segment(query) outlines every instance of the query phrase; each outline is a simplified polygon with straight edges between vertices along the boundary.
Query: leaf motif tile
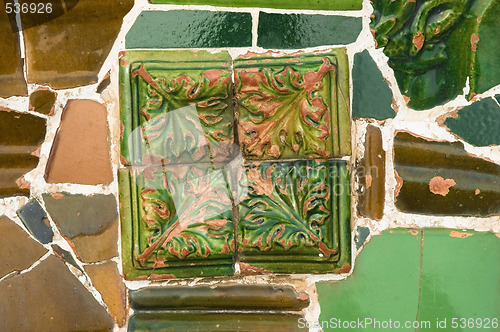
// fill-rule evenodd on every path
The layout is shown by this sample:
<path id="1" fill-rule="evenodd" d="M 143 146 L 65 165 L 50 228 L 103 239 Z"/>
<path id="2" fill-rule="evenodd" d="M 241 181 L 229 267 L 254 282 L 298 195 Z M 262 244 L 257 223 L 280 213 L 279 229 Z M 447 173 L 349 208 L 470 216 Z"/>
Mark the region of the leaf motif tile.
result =
<path id="1" fill-rule="evenodd" d="M 350 261 L 345 257 L 349 250 L 349 176 L 344 161 L 313 161 L 275 162 L 256 162 L 247 166 L 246 170 L 248 190 L 248 196 L 238 207 L 240 216 L 238 240 L 242 269 L 257 272 L 303 272 L 307 273 L 332 271 L 342 267 Z"/>
<path id="2" fill-rule="evenodd" d="M 121 110 L 123 126 L 122 135 L 122 160 L 123 164 L 144 165 L 155 165 L 194 162 L 207 162 L 227 159 L 233 139 L 232 89 L 231 80 L 231 59 L 227 51 L 214 54 L 205 51 L 193 52 L 188 51 L 156 52 L 128 52 L 121 57 Z"/>
<path id="3" fill-rule="evenodd" d="M 236 97 L 238 101 L 238 131 L 240 147 L 246 159 L 327 158 L 350 153 L 348 98 L 347 60 L 344 49 L 337 49 L 329 53 L 279 57 L 246 55 L 235 60 L 235 75 Z"/>
<path id="4" fill-rule="evenodd" d="M 127 277 L 135 277 L 154 274 L 166 278 L 173 277 L 227 274 L 232 272 L 232 257 L 234 248 L 232 203 L 225 170 L 218 170 L 208 165 L 184 165 L 165 167 L 147 167 L 142 170 L 134 168 L 120 172 L 121 181 L 129 182 L 131 187 L 133 212 L 122 231 L 122 236 L 128 240 L 124 241 L 123 252 L 129 255 L 130 263 L 126 263 Z M 122 184 L 122 192 L 127 193 L 126 184 Z M 121 196 L 121 201 L 124 202 L 127 198 L 126 194 Z"/>

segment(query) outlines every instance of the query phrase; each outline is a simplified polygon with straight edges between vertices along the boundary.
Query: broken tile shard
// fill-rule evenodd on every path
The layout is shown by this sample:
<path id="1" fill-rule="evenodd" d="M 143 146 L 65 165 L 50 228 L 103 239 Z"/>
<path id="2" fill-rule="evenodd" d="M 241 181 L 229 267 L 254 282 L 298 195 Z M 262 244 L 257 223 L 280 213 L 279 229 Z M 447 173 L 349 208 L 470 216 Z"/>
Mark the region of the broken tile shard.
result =
<path id="1" fill-rule="evenodd" d="M 25 226 L 33 235 L 39 241 L 44 244 L 51 242 L 54 235 L 49 221 L 45 212 L 39 203 L 36 199 L 31 199 L 27 204 L 17 211 L 18 215 Z"/>

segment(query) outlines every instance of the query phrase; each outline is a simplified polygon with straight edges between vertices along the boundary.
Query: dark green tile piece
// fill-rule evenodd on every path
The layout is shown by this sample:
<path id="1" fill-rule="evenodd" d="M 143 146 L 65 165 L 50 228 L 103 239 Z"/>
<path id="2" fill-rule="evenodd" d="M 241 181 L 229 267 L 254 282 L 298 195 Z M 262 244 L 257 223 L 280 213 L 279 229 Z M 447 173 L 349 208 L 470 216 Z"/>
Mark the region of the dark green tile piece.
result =
<path id="1" fill-rule="evenodd" d="M 299 49 L 324 45 L 336 45 L 347 44 L 355 42 L 362 28 L 361 22 L 361 18 L 337 16 L 294 14 L 275 14 L 260 12 L 259 16 L 258 37 L 257 45 L 266 49 Z"/>
<path id="2" fill-rule="evenodd" d="M 277 0 L 273 1 L 265 0 L 150 0 L 151 3 L 160 4 L 171 4 L 194 5 L 202 5 L 238 7 L 262 7 L 267 8 L 290 9 L 322 10 L 358 10 L 362 9 L 362 0 L 304 0 L 300 1 L 296 0 Z"/>
<path id="3" fill-rule="evenodd" d="M 479 146 L 497 145 L 500 144 L 500 106 L 491 98 L 487 98 L 476 102 L 459 110 L 456 118 L 450 117 L 444 122 L 451 132 L 459 136 L 467 142 L 474 145 Z M 497 101 L 500 97 L 500 95 L 496 95 Z"/>
<path id="4" fill-rule="evenodd" d="M 88 263 L 92 263 L 112 258 L 118 255 L 118 216 L 115 196 L 111 195 L 101 195 L 99 194 L 91 196 L 64 194 L 59 193 L 54 195 L 46 194 L 42 195 L 48 212 L 64 237 L 71 243 L 77 257 L 83 262 Z"/>
<path id="5" fill-rule="evenodd" d="M 354 57 L 354 63 L 352 75 L 353 85 L 353 117 L 366 118 L 373 118 L 379 120 L 384 120 L 390 118 L 394 118 L 396 114 L 392 107 L 393 95 L 387 83 L 384 79 L 374 60 L 370 56 L 369 52 L 366 50 L 360 53 L 356 53 Z"/>
<path id="6" fill-rule="evenodd" d="M 0 251 L 0 278 L 14 271 L 21 271 L 28 268 L 46 253 L 47 251 L 41 244 L 30 238 L 28 234 L 20 227 L 7 217 L 1 215 L 0 220 L 0 242 L 2 245 L 2 251 Z"/>
<path id="7" fill-rule="evenodd" d="M 4 7 L 0 12 L 0 31 L 2 31 L 0 38 L 0 44 L 1 48 L 0 57 L 0 97 L 5 98 L 12 96 L 27 96 L 27 88 L 23 73 L 23 60 L 21 59 L 19 38 L 18 38 L 14 14 L 9 17 Z M 2 4 L 5 5 L 7 1 Z"/>
<path id="8" fill-rule="evenodd" d="M 225 161 L 230 159 L 233 143 L 233 108 L 231 76 L 231 57 L 226 51 L 213 54 L 206 51 L 131 51 L 122 54 L 120 61 L 120 87 L 122 131 L 121 152 L 122 164 L 143 165 L 155 165 L 200 162 Z"/>
<path id="9" fill-rule="evenodd" d="M 406 132 L 398 132 L 395 137 L 394 144 L 394 160 L 397 179 L 401 187 L 396 190 L 396 200 L 395 204 L 398 209 L 405 212 L 435 215 L 468 216 L 490 216 L 500 214 L 500 166 L 484 159 L 472 156 L 465 151 L 462 143 L 458 142 L 453 143 L 433 141 L 418 137 Z"/>
<path id="10" fill-rule="evenodd" d="M 243 273 L 305 273 L 348 272 L 350 268 L 350 209 L 349 174 L 344 161 L 310 161 L 252 163 L 246 167 L 246 183 L 248 190 L 248 197 L 238 205 L 240 215 L 238 241 L 240 264 Z"/>
<path id="11" fill-rule="evenodd" d="M 447 330 L 452 330 L 453 317 L 458 324 L 457 331 L 478 331 L 485 327 L 486 318 L 489 318 L 489 331 L 498 331 L 498 325 L 491 325 L 491 320 L 496 318 L 498 323 L 500 308 L 500 285 L 499 281 L 500 269 L 500 239 L 492 233 L 483 233 L 470 230 L 464 231 L 458 231 L 446 229 L 425 229 L 424 234 L 423 261 L 423 273 L 421 289 L 421 297 L 417 320 L 428 320 L 434 323 L 438 317 L 441 322 L 446 318 Z M 481 327 L 476 319 L 481 319 L 483 324 Z"/>
<path id="12" fill-rule="evenodd" d="M 374 126 L 368 124 L 366 131 L 364 149 L 364 155 L 357 167 L 357 174 L 359 186 L 359 199 L 357 207 L 360 215 L 369 218 L 376 220 L 380 220 L 383 216 L 385 200 L 385 160 L 386 154 L 383 148 L 383 140 L 381 130 Z"/>
<path id="13" fill-rule="evenodd" d="M 52 1 L 52 14 L 41 14 L 21 13 L 21 19 L 24 29 L 23 33 L 26 52 L 27 76 L 28 82 L 49 86 L 55 89 L 71 88 L 96 83 L 98 79 L 97 75 L 109 53 L 122 26 L 123 18 L 133 5 L 134 0 L 108 0 L 104 1 L 84 0 L 67 0 L 65 1 Z M 59 15 L 53 19 L 48 18 Z"/>
<path id="14" fill-rule="evenodd" d="M 373 237 L 357 258 L 353 274 L 345 280 L 317 282 L 318 297 L 321 310 L 319 321 L 329 321 L 333 318 L 348 321 L 369 318 L 377 319 L 379 321 L 414 321 L 417 314 L 419 287 L 422 238 L 420 230 L 412 235 L 409 230 L 403 229 L 385 230 L 380 236 Z M 323 331 L 337 331 L 339 328 L 332 325 L 323 324 Z M 371 324 L 358 330 L 374 331 L 378 329 Z"/>
<path id="15" fill-rule="evenodd" d="M 461 94 L 469 76 L 472 94 L 482 91 L 499 82 L 496 67 L 496 60 L 498 52 L 498 0 L 467 1 L 463 0 L 450 2 L 425 0 L 410 1 L 402 0 L 391 1 L 383 0 L 372 0 L 374 11 L 372 16 L 371 27 L 374 31 L 377 47 L 384 47 L 383 51 L 389 58 L 388 64 L 393 70 L 402 94 L 408 97 L 408 106 L 417 110 L 428 109 L 446 102 Z M 481 29 L 485 17 L 486 27 Z"/>
<path id="16" fill-rule="evenodd" d="M 211 48 L 234 47 L 250 47 L 252 43 L 252 19 L 250 13 L 242 13 L 214 11 L 172 10 L 174 11 L 145 11 L 140 14 L 127 34 L 125 40 L 127 49 L 142 48 Z"/>
<path id="17" fill-rule="evenodd" d="M 236 285 L 199 286 L 185 287 L 154 287 L 144 288 L 140 290 L 130 291 L 130 301 L 132 308 L 136 311 L 161 310 L 226 310 L 230 311 L 251 310 L 276 310 L 299 311 L 305 308 L 309 305 L 309 296 L 305 293 L 298 293 L 292 286 L 256 285 Z"/>
<path id="18" fill-rule="evenodd" d="M 364 243 L 368 237 L 370 233 L 370 232 L 369 228 L 365 227 L 357 227 L 356 240 L 356 248 L 359 249 Z"/>
<path id="19" fill-rule="evenodd" d="M 151 311 L 153 312 L 142 312 L 134 314 L 129 320 L 128 332 L 150 332 L 161 331 L 184 332 L 195 332 L 202 331 L 206 332 L 227 331 L 284 331 L 282 332 L 308 331 L 308 329 L 300 328 L 297 323 L 300 318 L 305 319 L 301 315 L 293 313 L 273 314 L 267 312 L 261 313 L 244 313 L 224 312 L 202 313 L 190 312 L 180 313 L 176 312 L 168 313 Z"/>
<path id="20" fill-rule="evenodd" d="M 58 94 L 46 88 L 40 88 L 30 94 L 29 99 L 30 104 L 29 107 L 30 110 L 43 114 L 52 115 L 54 111 L 54 104 L 56 100 L 57 95 Z"/>
<path id="21" fill-rule="evenodd" d="M 119 174 L 122 235 L 122 253 L 125 277 L 129 279 L 140 278 L 168 278 L 222 275 L 233 273 L 234 232 L 232 202 L 227 179 L 228 175 L 224 169 L 214 169 L 211 164 L 167 166 L 163 168 L 154 166 L 140 170 L 133 168 L 121 170 Z"/>
<path id="22" fill-rule="evenodd" d="M 19 195 L 29 195 L 29 188 L 18 181 L 22 176 L 30 171 L 38 165 L 38 157 L 33 154 L 43 142 L 46 132 L 46 121 L 42 118 L 37 117 L 30 114 L 24 114 L 0 108 L 0 198 L 5 197 Z"/>
<path id="23" fill-rule="evenodd" d="M 82 272 L 83 273 L 84 272 L 73 257 L 71 253 L 63 249 L 58 245 L 54 244 L 51 245 L 51 246 L 55 256 L 59 257 L 60 259 L 76 268 Z"/>
<path id="24" fill-rule="evenodd" d="M 250 160 L 300 158 L 325 158 L 350 154 L 349 85 L 347 57 L 344 48 L 324 53 L 277 57 L 251 54 L 236 59 L 234 65 L 236 92 L 239 107 L 238 126 L 239 142 L 244 158 Z"/>
<path id="25" fill-rule="evenodd" d="M 17 211 L 17 215 L 18 215 L 25 226 L 33 235 L 39 241 L 44 244 L 51 242 L 53 237 L 53 232 L 49 221 L 45 212 L 36 199 L 31 199 L 27 204 Z"/>
<path id="26" fill-rule="evenodd" d="M 0 283 L 0 314 L 2 318 L 0 325 L 1 331 L 49 331 L 53 332 L 80 331 L 112 331 L 114 327 L 114 322 L 103 307 L 98 303 L 92 295 L 68 269 L 62 261 L 54 256 L 50 256 L 43 261 L 29 272 L 5 280 Z"/>

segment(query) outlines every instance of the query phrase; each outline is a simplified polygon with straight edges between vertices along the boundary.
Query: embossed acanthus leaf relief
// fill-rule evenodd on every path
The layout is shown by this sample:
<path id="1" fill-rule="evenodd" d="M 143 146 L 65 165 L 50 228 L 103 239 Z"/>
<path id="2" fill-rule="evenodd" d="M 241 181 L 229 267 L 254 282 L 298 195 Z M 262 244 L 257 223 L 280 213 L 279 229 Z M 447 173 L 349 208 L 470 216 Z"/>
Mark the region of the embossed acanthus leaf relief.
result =
<path id="1" fill-rule="evenodd" d="M 334 74 L 336 67 L 325 57 L 320 67 L 315 71 L 310 71 L 303 74 L 288 66 L 278 71 L 272 68 L 248 68 L 236 70 L 235 81 L 239 106 L 238 132 L 242 150 L 245 155 L 258 158 L 271 157 L 277 158 L 283 155 L 286 150 L 289 155 L 307 154 L 311 157 L 330 157 L 327 140 L 330 136 L 330 110 L 321 93 L 329 74 Z"/>
<path id="2" fill-rule="evenodd" d="M 329 249 L 324 242 L 324 226 L 330 218 L 330 188 L 326 184 L 328 169 L 327 165 L 314 163 L 315 167 L 309 166 L 301 166 L 290 164 L 264 163 L 248 169 L 247 176 L 249 197 L 242 202 L 240 223 L 244 229 L 243 247 L 255 247 L 262 251 L 266 251 L 277 247 L 287 249 L 302 246 L 317 247 L 327 258 L 338 251 Z"/>
<path id="3" fill-rule="evenodd" d="M 229 253 L 234 250 L 232 215 L 232 205 L 223 173 L 210 171 L 201 167 L 191 166 L 177 166 L 169 169 L 158 167 L 154 173 L 149 175 L 150 179 L 145 178 L 146 186 L 140 193 L 140 204 L 144 234 L 140 234 L 141 238 L 148 240 L 141 243 L 140 252 L 135 258 L 144 267 L 164 267 L 167 260 L 171 260 L 172 256 L 182 259 L 189 255 L 196 257 L 208 257 L 211 253 L 224 254 Z"/>

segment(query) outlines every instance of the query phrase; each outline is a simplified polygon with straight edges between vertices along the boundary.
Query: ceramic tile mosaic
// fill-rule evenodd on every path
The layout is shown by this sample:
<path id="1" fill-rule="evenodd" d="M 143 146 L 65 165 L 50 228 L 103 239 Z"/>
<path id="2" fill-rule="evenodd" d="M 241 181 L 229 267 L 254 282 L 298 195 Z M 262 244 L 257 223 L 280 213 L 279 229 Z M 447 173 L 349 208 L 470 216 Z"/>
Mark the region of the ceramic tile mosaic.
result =
<path id="1" fill-rule="evenodd" d="M 38 1 L 0 1 L 0 244 L 0 331 L 155 331 L 263 331 L 410 330 L 496 330 L 500 327 L 499 257 L 500 235 L 499 175 L 500 43 L 500 0 L 125 0 L 50 0 Z"/>

